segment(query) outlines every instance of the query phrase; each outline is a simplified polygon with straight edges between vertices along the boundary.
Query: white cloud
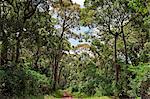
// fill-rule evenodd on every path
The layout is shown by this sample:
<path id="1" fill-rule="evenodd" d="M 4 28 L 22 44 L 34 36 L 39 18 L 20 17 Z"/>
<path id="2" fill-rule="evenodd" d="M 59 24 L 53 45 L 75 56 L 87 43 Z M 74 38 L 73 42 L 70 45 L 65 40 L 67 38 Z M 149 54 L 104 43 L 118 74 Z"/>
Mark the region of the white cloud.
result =
<path id="1" fill-rule="evenodd" d="M 82 8 L 84 4 L 84 1 L 86 0 L 72 0 L 73 2 L 77 2 L 76 3 L 81 5 Z"/>

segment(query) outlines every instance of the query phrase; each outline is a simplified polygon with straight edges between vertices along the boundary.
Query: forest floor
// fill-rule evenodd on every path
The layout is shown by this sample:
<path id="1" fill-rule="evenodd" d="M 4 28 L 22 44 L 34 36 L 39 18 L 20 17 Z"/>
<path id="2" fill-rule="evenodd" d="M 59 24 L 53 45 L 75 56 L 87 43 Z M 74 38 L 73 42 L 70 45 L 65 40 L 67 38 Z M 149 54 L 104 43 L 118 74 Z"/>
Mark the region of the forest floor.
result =
<path id="1" fill-rule="evenodd" d="M 68 97 L 57 98 L 50 96 L 45 96 L 44 99 L 118 99 L 116 98 L 106 96 L 98 97 L 92 97 L 80 98 Z"/>
<path id="2" fill-rule="evenodd" d="M 68 97 L 56 98 L 52 96 L 45 96 L 42 98 L 28 98 L 31 99 L 120 99 L 112 96 L 112 97 L 107 96 L 97 97 L 96 96 L 90 97 L 82 98 Z M 135 99 L 142 99 L 138 97 L 138 98 Z"/>
<path id="3" fill-rule="evenodd" d="M 6 98 L 9 99 L 120 99 L 114 96 L 100 96 L 102 97 L 93 96 L 89 97 L 91 96 L 87 97 L 88 96 L 76 96 L 66 91 L 65 90 L 62 94 L 59 90 L 60 93 L 58 93 L 60 94 L 56 93 L 53 95 L 38 96 L 29 96 L 25 97 L 27 96 L 23 97 L 12 97 L 14 98 L 10 97 L 12 98 Z M 138 99 L 142 99 L 140 98 L 135 98 Z M 0 98 L 1 99 L 1 96 Z"/>
<path id="4" fill-rule="evenodd" d="M 2 98 L 5 99 L 120 99 L 112 96 L 111 98 L 111 96 L 107 96 L 97 97 L 98 96 L 89 97 L 83 98 L 85 97 L 80 98 L 82 97 L 77 98 L 72 96 L 70 97 L 63 97 L 57 98 L 53 96 L 47 96 L 49 95 L 45 96 L 31 96 L 21 98 L 21 97 L 16 98 L 18 97 L 10 98 Z M 139 97 L 137 98 L 135 99 L 142 99 Z M 0 99 L 1 99 L 1 98 L 0 97 Z"/>

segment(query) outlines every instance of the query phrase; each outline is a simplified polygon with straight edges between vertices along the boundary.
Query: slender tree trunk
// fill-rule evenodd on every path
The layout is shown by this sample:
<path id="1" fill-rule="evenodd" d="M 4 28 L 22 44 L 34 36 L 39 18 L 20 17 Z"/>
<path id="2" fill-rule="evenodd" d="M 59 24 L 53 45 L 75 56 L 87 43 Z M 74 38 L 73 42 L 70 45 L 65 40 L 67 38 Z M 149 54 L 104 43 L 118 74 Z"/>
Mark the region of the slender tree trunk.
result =
<path id="1" fill-rule="evenodd" d="M 115 36 L 114 48 L 114 52 L 115 56 L 114 57 L 114 61 L 115 63 L 114 62 L 115 66 L 115 73 L 116 85 L 118 82 L 118 74 L 117 61 L 117 45 L 118 33 L 116 33 Z"/>
<path id="2" fill-rule="evenodd" d="M 117 36 L 115 36 L 115 41 L 114 46 L 115 52 L 114 53 L 115 55 L 114 60 L 116 64 L 117 62 Z"/>
<path id="3" fill-rule="evenodd" d="M 128 64 L 128 60 L 127 47 L 125 35 L 124 33 L 123 26 L 121 26 L 122 37 L 124 45 L 124 48 L 125 60 L 126 65 Z M 127 74 L 126 74 L 125 80 L 126 78 L 126 82 L 125 87 L 126 85 L 125 95 L 127 95 L 128 87 L 128 81 L 129 83 L 128 78 L 128 74 Z M 127 73 L 127 67 L 127 65 L 126 67 L 125 72 Z"/>
<path id="4" fill-rule="evenodd" d="M 7 58 L 8 44 L 8 39 L 7 35 L 4 30 L 4 25 L 2 21 L 1 21 L 0 26 L 0 31 L 1 35 L 0 36 L 3 38 L 0 39 L 2 42 L 2 47 L 1 51 L 0 55 L 1 53 L 0 60 L 1 65 L 3 65 L 7 63 Z M 4 19 L 4 15 L 1 15 L 1 11 L 5 12 L 4 11 L 4 2 L 2 8 L 0 6 L 0 20 L 2 20 Z"/>
<path id="5" fill-rule="evenodd" d="M 58 79 L 58 83 L 59 85 L 61 73 L 63 66 L 61 66 L 59 70 Z"/>
<path id="6" fill-rule="evenodd" d="M 123 25 L 121 28 L 122 34 L 122 38 L 124 43 L 124 47 L 125 59 L 125 63 L 128 64 L 128 60 L 127 47 L 126 40 L 123 29 Z"/>
<path id="7" fill-rule="evenodd" d="M 54 67 L 52 68 L 54 68 L 53 72 L 54 70 L 53 74 L 55 74 L 53 76 L 54 80 L 53 87 L 53 91 L 55 91 L 58 83 L 59 73 L 58 75 L 59 71 L 59 64 L 61 59 L 63 55 L 62 52 L 62 47 L 61 50 L 59 50 L 55 57 L 54 63 Z"/>
<path id="8" fill-rule="evenodd" d="M 13 61 L 15 57 L 15 47 L 13 45 L 11 53 L 11 61 Z"/>
<path id="9" fill-rule="evenodd" d="M 56 89 L 58 78 L 58 62 L 56 58 L 58 57 L 55 57 L 54 68 L 54 76 L 53 74 L 54 78 L 53 89 L 54 92 Z"/>
<path id="10" fill-rule="evenodd" d="M 16 42 L 17 40 L 16 47 L 16 56 L 15 63 L 18 63 L 19 62 L 20 50 L 20 32 L 16 37 Z"/>
<path id="11" fill-rule="evenodd" d="M 126 40 L 124 34 L 125 33 L 122 34 L 123 38 L 124 45 L 125 53 L 125 60 L 126 64 L 128 64 L 128 60 L 127 47 Z"/>
<path id="12" fill-rule="evenodd" d="M 34 65 L 36 69 L 38 66 L 37 64 L 40 57 L 39 52 L 39 46 L 35 55 L 35 60 Z"/>
<path id="13" fill-rule="evenodd" d="M 3 33 L 2 31 L 2 35 L 3 37 L 2 40 L 2 44 L 1 57 L 0 56 L 1 60 L 1 65 L 7 64 L 7 58 L 8 44 L 8 39 L 5 32 L 4 32 L 2 28 Z"/>

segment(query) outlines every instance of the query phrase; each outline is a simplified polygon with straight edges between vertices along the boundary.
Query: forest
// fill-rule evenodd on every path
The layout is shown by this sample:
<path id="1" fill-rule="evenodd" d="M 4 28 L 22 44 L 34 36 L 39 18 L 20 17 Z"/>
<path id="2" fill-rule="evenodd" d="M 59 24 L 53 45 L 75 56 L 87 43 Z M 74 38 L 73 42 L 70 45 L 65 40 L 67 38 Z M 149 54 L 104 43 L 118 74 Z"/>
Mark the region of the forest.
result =
<path id="1" fill-rule="evenodd" d="M 82 7 L 71 0 L 0 0 L 0 99 L 72 99 L 76 98 L 77 99 L 150 99 L 150 0 L 84 0 L 84 6 Z M 71 38 L 74 41 L 70 41 Z"/>

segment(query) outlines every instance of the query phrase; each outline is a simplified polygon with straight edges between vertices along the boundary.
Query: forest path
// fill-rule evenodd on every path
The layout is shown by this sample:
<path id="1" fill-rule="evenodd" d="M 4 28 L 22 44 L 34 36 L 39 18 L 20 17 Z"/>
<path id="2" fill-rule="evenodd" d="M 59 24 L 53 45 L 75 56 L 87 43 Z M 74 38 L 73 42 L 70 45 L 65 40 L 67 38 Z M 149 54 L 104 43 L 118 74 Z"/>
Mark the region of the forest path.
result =
<path id="1" fill-rule="evenodd" d="M 73 99 L 73 96 L 71 95 L 66 91 L 64 91 L 62 99 Z"/>

